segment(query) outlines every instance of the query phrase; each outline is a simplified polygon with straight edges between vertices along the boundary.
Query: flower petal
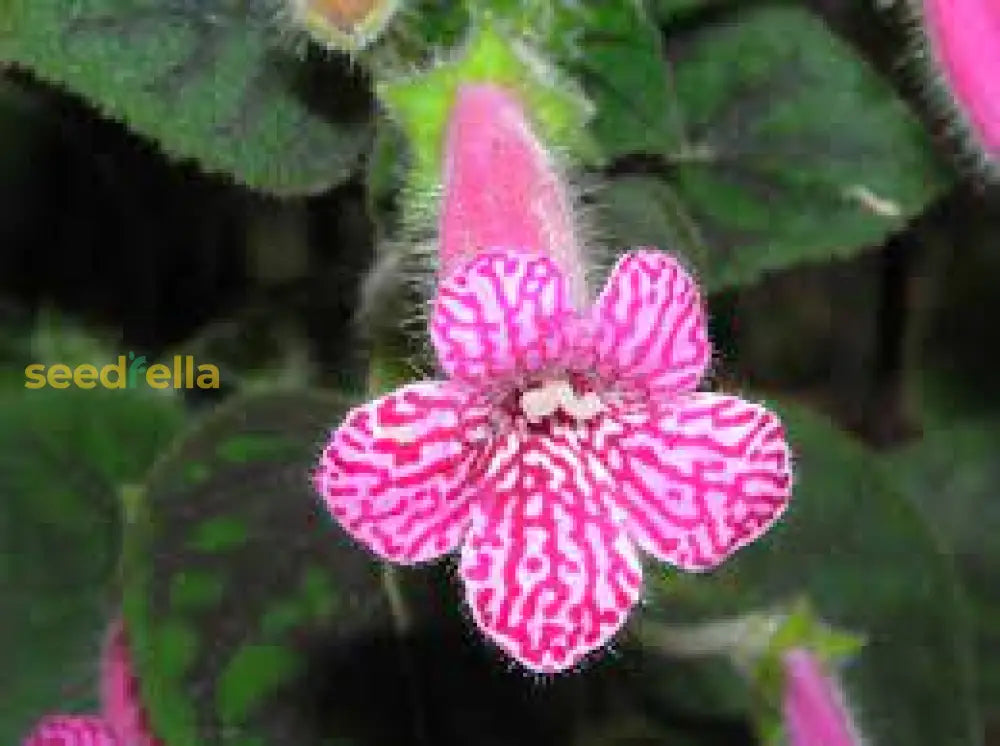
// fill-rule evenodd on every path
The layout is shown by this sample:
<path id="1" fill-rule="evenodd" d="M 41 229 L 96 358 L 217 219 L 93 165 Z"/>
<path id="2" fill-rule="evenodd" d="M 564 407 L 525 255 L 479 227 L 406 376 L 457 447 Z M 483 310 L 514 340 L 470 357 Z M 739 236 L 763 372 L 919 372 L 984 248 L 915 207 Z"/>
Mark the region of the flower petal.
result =
<path id="1" fill-rule="evenodd" d="M 102 709 L 104 717 L 120 741 L 128 746 L 156 746 L 159 742 L 151 732 L 147 714 L 141 700 L 139 681 L 135 678 L 128 649 L 125 629 L 121 620 L 114 620 L 110 626 L 102 655 L 100 684 Z"/>
<path id="2" fill-rule="evenodd" d="M 480 449 L 468 440 L 483 436 L 476 428 L 485 425 L 485 413 L 469 404 L 468 395 L 446 382 L 423 382 L 408 385 L 350 411 L 341 425 L 332 433 L 312 477 L 329 510 L 347 532 L 377 554 L 392 561 L 409 564 L 435 559 L 454 549 L 468 526 L 470 494 L 466 487 Z"/>
<path id="3" fill-rule="evenodd" d="M 516 377 L 542 373 L 554 367 L 564 368 L 573 364 L 572 354 L 578 343 L 579 318 L 571 303 L 568 282 L 553 259 L 519 251 L 489 250 L 481 253 L 440 283 L 431 318 L 430 333 L 440 364 L 449 377 L 477 387 L 492 387 Z"/>
<path id="4" fill-rule="evenodd" d="M 634 547 L 611 517 L 602 495 L 609 487 L 608 476 L 595 459 L 573 442 L 556 434 L 552 437 L 510 435 L 500 443 L 489 470 L 490 478 L 482 484 L 483 498 L 474 508 L 472 527 L 463 546 L 460 570 L 472 615 L 481 630 L 509 654 L 532 671 L 550 673 L 573 667 L 587 654 L 605 644 L 619 630 L 639 596 L 642 570 Z"/>
<path id="5" fill-rule="evenodd" d="M 698 393 L 685 398 L 675 411 L 640 417 L 626 425 L 626 433 L 621 437 L 617 474 L 619 488 L 615 496 L 631 535 L 639 546 L 657 558 L 687 570 L 698 571 L 714 568 L 732 553 L 761 536 L 785 512 L 791 492 L 791 456 L 779 418 L 764 407 L 724 394 Z"/>
<path id="6" fill-rule="evenodd" d="M 609 381 L 619 381 L 643 388 L 652 396 L 694 391 L 711 361 L 711 346 L 708 339 L 706 316 L 699 290 L 694 280 L 671 255 L 653 249 L 627 253 L 618 261 L 593 309 L 594 330 L 598 372 Z"/>
<path id="7" fill-rule="evenodd" d="M 24 740 L 21 746 L 119 746 L 119 742 L 108 723 L 101 718 L 93 716 L 69 715 L 48 715 L 41 720 Z"/>

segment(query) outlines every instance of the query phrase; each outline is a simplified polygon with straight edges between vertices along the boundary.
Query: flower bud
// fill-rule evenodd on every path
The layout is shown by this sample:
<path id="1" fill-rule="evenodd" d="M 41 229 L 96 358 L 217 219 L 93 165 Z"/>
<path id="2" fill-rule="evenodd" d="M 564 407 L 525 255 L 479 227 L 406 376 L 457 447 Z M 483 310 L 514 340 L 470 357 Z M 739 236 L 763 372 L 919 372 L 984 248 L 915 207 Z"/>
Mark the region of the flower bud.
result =
<path id="1" fill-rule="evenodd" d="M 399 0 L 287 0 L 289 14 L 293 23 L 304 30 L 318 43 L 332 50 L 351 52 L 359 51 L 369 45 L 383 30 L 398 8 Z"/>

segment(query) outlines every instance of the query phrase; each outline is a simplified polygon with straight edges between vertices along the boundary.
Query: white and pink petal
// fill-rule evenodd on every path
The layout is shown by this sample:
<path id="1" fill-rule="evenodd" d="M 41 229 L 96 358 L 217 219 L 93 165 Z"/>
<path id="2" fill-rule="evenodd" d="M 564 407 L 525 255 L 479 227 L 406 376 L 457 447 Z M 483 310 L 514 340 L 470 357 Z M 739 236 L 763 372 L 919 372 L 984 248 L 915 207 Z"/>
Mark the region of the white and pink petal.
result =
<path id="1" fill-rule="evenodd" d="M 119 740 L 107 721 L 100 717 L 79 715 L 49 715 L 42 719 L 22 742 L 22 746 L 128 746 Z"/>
<path id="2" fill-rule="evenodd" d="M 724 394 L 698 393 L 679 400 L 674 410 L 636 417 L 627 424 L 614 458 L 618 487 L 614 499 L 632 538 L 646 551 L 661 560 L 690 571 L 711 570 L 736 551 L 760 537 L 781 517 L 788 505 L 792 488 L 791 455 L 779 417 L 764 406 Z"/>
<path id="3" fill-rule="evenodd" d="M 608 489 L 608 476 L 596 459 L 570 440 L 561 438 L 557 432 L 554 436 L 532 436 L 519 440 L 512 436 L 497 449 L 502 463 L 495 463 L 484 486 L 483 499 L 474 506 L 472 527 L 463 545 L 460 572 L 473 618 L 482 631 L 509 655 L 533 672 L 552 673 L 569 669 L 606 644 L 621 627 L 640 595 L 641 568 L 637 553 L 620 525 L 612 520 L 602 493 Z"/>
<path id="4" fill-rule="evenodd" d="M 572 366 L 575 362 L 573 355 L 578 350 L 581 323 L 572 301 L 569 283 L 553 258 L 522 251 L 504 250 L 485 250 L 441 281 L 434 303 L 430 323 L 430 334 L 440 365 L 449 378 L 479 388 L 493 389 L 521 379 Z"/>
<path id="5" fill-rule="evenodd" d="M 333 516 L 350 535 L 380 556 L 394 562 L 410 564 L 436 559 L 456 548 L 469 523 L 472 492 L 468 486 L 477 469 L 488 422 L 488 410 L 477 407 L 466 392 L 448 383 L 425 382 L 410 384 L 350 411 L 341 425 L 331 435 L 314 470 L 313 483 Z"/>
<path id="6" fill-rule="evenodd" d="M 621 257 L 612 271 L 591 312 L 598 373 L 605 379 L 637 388 L 656 398 L 694 391 L 710 364 L 712 353 L 708 335 L 706 314 L 697 283 L 672 255 L 650 249 L 630 252 Z"/>

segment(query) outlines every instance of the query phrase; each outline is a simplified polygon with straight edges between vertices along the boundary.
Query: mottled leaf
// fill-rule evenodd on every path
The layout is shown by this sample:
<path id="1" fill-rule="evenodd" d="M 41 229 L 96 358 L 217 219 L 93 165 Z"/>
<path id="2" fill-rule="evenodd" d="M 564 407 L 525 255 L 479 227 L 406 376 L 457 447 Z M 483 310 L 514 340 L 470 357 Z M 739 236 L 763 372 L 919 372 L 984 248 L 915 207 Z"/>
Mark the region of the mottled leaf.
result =
<path id="1" fill-rule="evenodd" d="M 65 87 L 91 100 L 103 113 L 123 121 L 133 130 L 156 140 L 172 158 L 197 160 L 206 171 L 223 173 L 253 188 L 285 195 L 319 192 L 347 177 L 368 142 L 368 96 L 364 82 L 342 62 L 329 60 L 321 77 L 293 53 L 275 44 L 276 9 L 269 3 L 232 0 L 6 0 L 0 19 L 0 59 L 24 66 L 43 79 Z"/>
<path id="2" fill-rule="evenodd" d="M 135 390 L 22 389 L 0 395 L 0 661 L 0 743 L 17 743 L 37 717 L 46 711 L 83 709 L 94 703 L 96 666 L 111 600 L 120 544 L 119 485 L 140 478 L 183 421 L 177 400 Z"/>
<path id="3" fill-rule="evenodd" d="M 972 687 L 968 628 L 953 568 L 915 507 L 896 489 L 873 456 L 822 419 L 796 406 L 781 406 L 797 461 L 797 483 L 789 513 L 775 529 L 709 576 L 662 574 L 659 582 L 649 579 L 654 601 L 648 618 L 693 621 L 740 614 L 807 596 L 822 621 L 867 641 L 854 663 L 844 671 L 845 684 L 861 726 L 874 744 L 951 745 L 978 743 L 978 714 Z"/>
<path id="4" fill-rule="evenodd" d="M 393 623 L 379 563 L 332 523 L 308 479 L 313 460 L 329 428 L 336 425 L 349 404 L 341 397 L 316 393 L 262 393 L 230 401 L 184 437 L 169 457 L 157 465 L 130 519 L 126 534 L 125 617 L 142 693 L 154 732 L 168 744 L 324 744 L 352 736 L 357 698 L 343 689 L 358 686 L 359 650 L 380 640 L 394 640 Z M 387 705 L 407 696 L 397 661 L 392 656 L 380 669 L 373 663 L 370 676 L 385 676 Z M 365 733 L 376 735 L 400 726 L 375 717 L 362 725 Z"/>

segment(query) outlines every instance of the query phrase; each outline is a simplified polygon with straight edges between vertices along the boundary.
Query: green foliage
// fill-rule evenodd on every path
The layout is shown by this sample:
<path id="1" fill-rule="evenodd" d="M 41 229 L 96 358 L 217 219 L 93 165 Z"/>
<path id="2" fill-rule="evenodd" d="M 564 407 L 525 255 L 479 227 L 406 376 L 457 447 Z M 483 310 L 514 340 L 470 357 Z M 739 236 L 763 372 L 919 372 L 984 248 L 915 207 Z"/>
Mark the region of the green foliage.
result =
<path id="1" fill-rule="evenodd" d="M 154 731 L 169 744 L 230 744 L 242 742 L 320 744 L 339 734 L 345 709 L 327 696 L 326 675 L 337 685 L 345 683 L 324 668 L 368 636 L 392 635 L 392 620 L 378 563 L 333 526 L 307 478 L 320 441 L 345 412 L 348 403 L 339 397 L 316 393 L 261 393 L 235 399 L 194 427 L 154 469 L 126 529 L 125 611 L 131 647 Z"/>
<path id="2" fill-rule="evenodd" d="M 997 491 L 1000 484 L 1000 462 L 997 458 L 1000 430 L 995 415 L 955 415 L 949 410 L 947 418 L 931 413 L 927 430 L 919 441 L 886 457 L 888 470 L 917 502 L 926 519 L 945 540 L 954 554 L 975 619 L 977 637 L 976 656 L 982 705 L 995 714 L 1000 711 L 1000 588 L 997 583 L 996 569 L 1000 564 L 1000 545 L 997 540 L 997 528 L 1000 524 L 1000 502 Z"/>
<path id="3" fill-rule="evenodd" d="M 656 20 L 667 24 L 686 17 L 695 12 L 709 8 L 724 6 L 729 0 L 648 0 L 647 4 L 650 13 Z"/>
<path id="4" fill-rule="evenodd" d="M 180 425 L 183 415 L 175 399 L 151 395 L 148 391 L 25 389 L 0 392 L 0 572 L 0 660 L 4 661 L 0 684 L 0 742 L 16 744 L 33 721 L 46 711 L 85 708 L 93 704 L 96 665 L 110 607 L 120 545 L 120 485 L 140 478 Z"/>
<path id="5" fill-rule="evenodd" d="M 369 140 L 368 95 L 361 80 L 342 64 L 330 62 L 321 78 L 293 52 L 274 45 L 274 9 L 267 3 L 178 0 L 8 0 L 0 24 L 0 59 L 28 68 L 40 78 L 63 86 L 92 100 L 104 114 L 123 120 L 134 131 L 157 140 L 164 151 L 174 159 L 196 159 L 205 170 L 225 174 L 250 187 L 279 194 L 307 194 L 321 191 L 346 179 Z"/>
<path id="6" fill-rule="evenodd" d="M 768 607 L 805 596 L 823 622 L 866 639 L 866 646 L 842 676 L 862 729 L 875 744 L 952 745 L 977 743 L 978 714 L 972 686 L 967 622 L 953 569 L 918 512 L 885 475 L 874 457 L 819 417 L 795 406 L 782 406 L 781 410 L 796 453 L 797 483 L 789 513 L 765 538 L 746 548 L 710 576 L 676 575 L 648 581 L 654 597 L 650 618 L 696 621 Z"/>
<path id="7" fill-rule="evenodd" d="M 931 155 L 929 139 L 910 111 L 881 78 L 816 18 L 799 8 L 764 8 L 737 13 L 716 24 L 690 31 L 667 42 L 682 141 L 663 141 L 664 148 L 639 161 L 641 169 L 661 174 L 610 181 L 605 233 L 618 246 L 631 244 L 649 233 L 650 220 L 676 220 L 682 204 L 685 215 L 674 232 L 698 233 L 704 245 L 696 257 L 702 280 L 713 290 L 753 281 L 766 271 L 850 254 L 877 243 L 900 228 L 939 194 L 948 181 Z M 637 213 L 632 200 L 642 200 L 650 217 L 634 226 Z M 665 178 L 676 196 L 663 196 Z M 615 195 L 626 189 L 626 199 Z"/>
<path id="8" fill-rule="evenodd" d="M 672 150 L 682 143 L 681 123 L 672 77 L 666 64 L 660 30 L 649 22 L 639 3 L 627 2 L 597 3 L 581 6 L 586 9 L 579 21 L 578 40 L 571 54 L 562 53 L 558 58 L 573 75 L 581 81 L 596 107 L 593 132 L 606 159 L 636 152 L 658 153 Z"/>

